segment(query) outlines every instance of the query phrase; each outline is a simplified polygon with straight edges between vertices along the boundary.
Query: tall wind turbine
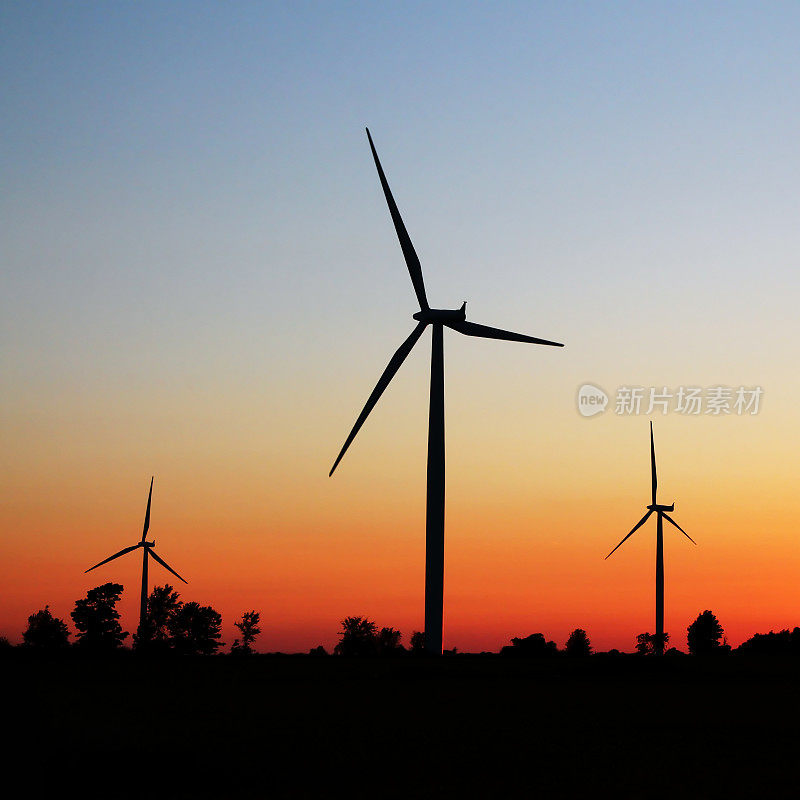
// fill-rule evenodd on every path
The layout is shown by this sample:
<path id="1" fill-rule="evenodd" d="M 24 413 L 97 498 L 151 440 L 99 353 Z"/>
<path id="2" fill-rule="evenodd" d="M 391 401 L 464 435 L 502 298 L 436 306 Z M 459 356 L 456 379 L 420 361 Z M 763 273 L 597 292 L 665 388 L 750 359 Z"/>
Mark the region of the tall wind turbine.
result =
<path id="1" fill-rule="evenodd" d="M 658 504 L 656 499 L 657 485 L 657 477 L 652 420 L 650 426 L 652 498 L 645 515 L 612 551 L 604 558 L 607 559 L 629 538 L 641 527 L 654 512 L 657 514 L 656 563 L 656 592 L 655 615 L 656 637 L 655 641 L 656 653 L 660 655 L 664 653 L 664 565 L 663 542 L 663 518 L 684 534 L 696 546 L 696 543 L 666 512 L 674 511 L 675 503 L 668 506 Z"/>
<path id="2" fill-rule="evenodd" d="M 95 565 L 85 571 L 87 573 L 121 556 L 140 548 L 143 550 L 142 580 L 141 589 L 140 608 L 139 631 L 141 636 L 146 619 L 148 590 L 148 556 L 152 558 L 183 582 L 188 583 L 161 558 L 153 550 L 156 541 L 146 541 L 146 536 L 149 530 L 152 492 L 153 486 L 153 476 L 151 481 L 141 541 L 135 545 L 125 548 Z"/>
<path id="3" fill-rule="evenodd" d="M 367 135 L 379 177 L 420 308 L 413 316 L 418 324 L 395 352 L 357 419 L 330 471 L 331 476 L 353 440 L 382 394 L 428 325 L 432 327 L 432 349 L 427 470 L 426 555 L 425 596 L 425 646 L 427 653 L 442 654 L 444 550 L 445 462 L 443 328 L 447 327 L 467 336 L 513 341 L 561 347 L 560 343 L 519 334 L 466 321 L 466 302 L 458 309 L 452 310 L 431 308 L 427 299 L 420 262 L 396 205 L 368 129 Z"/>

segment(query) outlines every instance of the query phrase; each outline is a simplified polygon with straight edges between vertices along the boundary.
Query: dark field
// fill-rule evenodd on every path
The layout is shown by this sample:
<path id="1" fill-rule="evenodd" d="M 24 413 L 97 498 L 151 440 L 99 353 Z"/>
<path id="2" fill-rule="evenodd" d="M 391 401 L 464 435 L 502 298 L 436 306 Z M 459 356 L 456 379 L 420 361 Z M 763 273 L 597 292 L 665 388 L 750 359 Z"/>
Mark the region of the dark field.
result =
<path id="1" fill-rule="evenodd" d="M 54 788 L 84 797 L 310 796 L 517 796 L 722 797 L 797 797 L 800 736 L 800 664 L 792 659 L 604 657 L 532 660 L 481 656 L 356 660 L 286 656 L 145 660 L 129 656 L 91 661 L 74 654 L 47 660 L 15 652 L 0 662 L 6 695 L 4 718 L 13 738 L 3 779 L 8 787 L 13 775 L 25 775 L 24 796 L 52 795 Z"/>

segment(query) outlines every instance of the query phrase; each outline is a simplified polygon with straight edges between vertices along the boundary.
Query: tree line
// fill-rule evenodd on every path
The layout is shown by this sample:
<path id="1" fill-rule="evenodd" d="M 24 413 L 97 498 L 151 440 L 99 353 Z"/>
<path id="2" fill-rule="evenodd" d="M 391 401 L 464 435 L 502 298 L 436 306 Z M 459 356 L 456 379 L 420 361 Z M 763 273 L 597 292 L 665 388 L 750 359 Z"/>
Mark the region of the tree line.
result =
<path id="1" fill-rule="evenodd" d="M 699 656 L 725 655 L 734 652 L 748 654 L 800 655 L 800 628 L 765 634 L 756 634 L 734 650 L 727 643 L 722 625 L 712 611 L 704 610 L 687 628 L 687 641 L 689 654 Z M 421 631 L 412 633 L 408 650 L 401 643 L 401 633 L 393 628 L 379 628 L 377 624 L 365 617 L 347 617 L 341 622 L 340 639 L 334 650 L 334 654 L 355 656 L 376 655 L 424 654 L 424 635 Z M 588 657 L 595 653 L 586 630 L 577 628 L 569 634 L 563 650 L 541 633 L 511 639 L 511 644 L 501 648 L 500 656 L 548 657 L 562 655 L 570 657 Z M 655 655 L 659 652 L 657 635 L 645 632 L 636 637 L 635 654 L 645 656 Z M 684 654 L 677 648 L 665 649 L 667 655 Z M 669 633 L 663 635 L 665 647 L 669 641 Z M 458 650 L 445 651 L 445 655 L 456 655 Z M 622 654 L 617 650 L 610 650 L 608 654 Z"/>
<path id="2" fill-rule="evenodd" d="M 122 596 L 123 585 L 107 583 L 87 591 L 86 597 L 77 601 L 70 615 L 75 629 L 75 641 L 71 644 L 68 624 L 52 614 L 48 605 L 30 615 L 20 648 L 38 651 L 59 651 L 70 647 L 89 652 L 110 652 L 124 648 L 130 634 L 122 629 L 116 605 Z M 193 601 L 185 602 L 170 584 L 155 587 L 148 597 L 145 621 L 131 638 L 133 650 L 152 654 L 215 655 L 226 644 L 221 641 L 222 616 L 216 610 Z M 722 625 L 712 611 L 704 610 L 687 628 L 688 651 L 692 655 L 702 656 L 731 654 L 800 655 L 800 627 L 755 635 L 733 650 L 727 643 Z M 380 627 L 366 616 L 348 616 L 341 621 L 334 655 L 349 657 L 424 655 L 424 632 L 413 631 L 407 648 L 402 644 L 402 632 L 392 627 Z M 500 648 L 500 655 L 508 657 L 586 657 L 596 654 L 585 629 L 577 628 L 569 634 L 563 649 L 540 633 L 512 638 L 510 645 Z M 259 612 L 252 610 L 243 613 L 235 625 L 239 634 L 230 647 L 230 655 L 250 655 L 255 653 L 254 642 L 261 632 Z M 646 632 L 636 636 L 635 653 L 644 656 L 655 655 L 659 650 L 656 635 Z M 329 655 L 322 645 L 309 650 L 309 656 Z M 670 634 L 664 634 L 665 655 L 682 654 L 675 648 L 666 648 Z M 0 636 L 0 648 L 7 649 L 12 645 Z M 457 655 L 455 647 L 444 655 Z M 621 654 L 616 649 L 607 654 Z"/>
<path id="3" fill-rule="evenodd" d="M 222 616 L 213 608 L 194 601 L 184 602 L 175 588 L 168 584 L 153 589 L 147 600 L 146 617 L 132 639 L 133 650 L 157 654 L 171 652 L 182 655 L 214 655 L 225 644 L 221 639 Z M 52 615 L 48 605 L 30 615 L 21 646 L 28 649 L 54 651 L 63 650 L 71 646 L 89 652 L 112 652 L 123 647 L 130 634 L 122 629 L 116 606 L 122 595 L 123 585 L 115 583 L 107 583 L 87 591 L 86 597 L 77 601 L 70 615 L 75 629 L 75 642 L 70 644 L 70 631 L 65 621 Z M 248 611 L 235 623 L 240 635 L 231 645 L 231 654 L 244 655 L 254 653 L 253 644 L 260 632 L 260 614 L 256 611 Z"/>

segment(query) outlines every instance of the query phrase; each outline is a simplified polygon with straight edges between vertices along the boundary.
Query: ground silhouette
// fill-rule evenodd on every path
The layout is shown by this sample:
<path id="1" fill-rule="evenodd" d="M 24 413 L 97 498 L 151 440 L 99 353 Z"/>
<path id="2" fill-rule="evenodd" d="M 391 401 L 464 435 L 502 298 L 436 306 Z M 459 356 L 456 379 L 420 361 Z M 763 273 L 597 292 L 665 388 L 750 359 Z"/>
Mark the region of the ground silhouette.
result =
<path id="1" fill-rule="evenodd" d="M 43 796 L 49 778 L 63 794 L 65 777 L 80 771 L 81 795 L 91 797 L 326 797 L 346 786 L 348 797 L 529 796 L 578 797 L 608 793 L 621 797 L 787 797 L 796 773 L 796 720 L 800 713 L 797 660 L 766 657 L 693 658 L 592 657 L 507 658 L 464 654 L 445 658 L 310 658 L 306 656 L 196 657 L 157 659 L 123 650 L 102 657 L 76 647 L 49 656 L 15 647 L 2 658 L 2 674 L 10 691 L 4 701 L 4 725 L 15 734 L 3 753 L 24 778 L 29 796 Z M 657 720 L 645 718 L 655 696 L 658 700 Z"/>

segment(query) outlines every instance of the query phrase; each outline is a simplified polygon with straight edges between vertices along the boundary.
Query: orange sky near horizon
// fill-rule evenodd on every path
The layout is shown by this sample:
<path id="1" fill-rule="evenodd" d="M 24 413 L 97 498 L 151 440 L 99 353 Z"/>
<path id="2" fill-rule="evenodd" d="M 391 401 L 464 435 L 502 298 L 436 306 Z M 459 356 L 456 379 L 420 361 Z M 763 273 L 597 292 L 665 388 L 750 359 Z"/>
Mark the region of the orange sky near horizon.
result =
<path id="1" fill-rule="evenodd" d="M 145 438 L 132 465 L 112 456 L 102 460 L 74 429 L 58 446 L 36 421 L 42 447 L 58 455 L 46 470 L 34 436 L 18 460 L 19 481 L 1 505 L 4 529 L 13 530 L 2 567 L 5 601 L 0 612 L 0 633 L 18 642 L 28 614 L 47 603 L 63 619 L 89 587 L 113 579 L 126 587 L 120 607 L 125 630 L 136 630 L 140 559 L 132 553 L 85 576 L 82 570 L 139 539 L 149 479 L 144 451 L 154 452 L 161 469 L 156 474 L 150 535 L 158 553 L 191 582 L 178 588 L 183 598 L 213 605 L 223 614 L 226 643 L 233 641 L 235 618 L 252 607 L 263 614 L 259 650 L 305 651 L 320 643 L 331 649 L 342 617 L 359 613 L 404 631 L 404 641 L 423 625 L 424 523 L 427 345 L 407 375 L 387 392 L 332 479 L 326 476 L 331 459 L 352 420 L 330 421 L 326 410 L 302 432 L 303 407 L 289 402 L 276 409 L 286 424 L 271 427 L 246 416 L 201 445 L 188 429 L 205 424 L 202 414 L 160 436 L 131 429 Z M 653 629 L 655 524 L 652 520 L 607 561 L 602 559 L 641 516 L 649 499 L 649 433 L 647 416 L 580 418 L 572 398 L 514 397 L 474 373 L 448 385 L 448 483 L 446 525 L 445 646 L 467 651 L 500 649 L 512 637 L 541 632 L 562 646 L 572 628 L 586 628 L 596 649 L 632 649 L 636 633 Z M 661 502 L 676 501 L 675 519 L 698 541 L 698 548 L 666 525 L 666 624 L 674 645 L 685 649 L 685 627 L 706 607 L 716 612 L 734 646 L 754 633 L 798 625 L 795 576 L 800 574 L 800 550 L 792 528 L 799 504 L 787 471 L 795 446 L 774 423 L 786 399 L 766 392 L 760 416 L 694 418 L 654 415 Z M 167 583 L 168 574 L 154 563 L 150 571 L 151 585 Z M 511 344 L 519 358 L 541 359 L 541 351 Z"/>

